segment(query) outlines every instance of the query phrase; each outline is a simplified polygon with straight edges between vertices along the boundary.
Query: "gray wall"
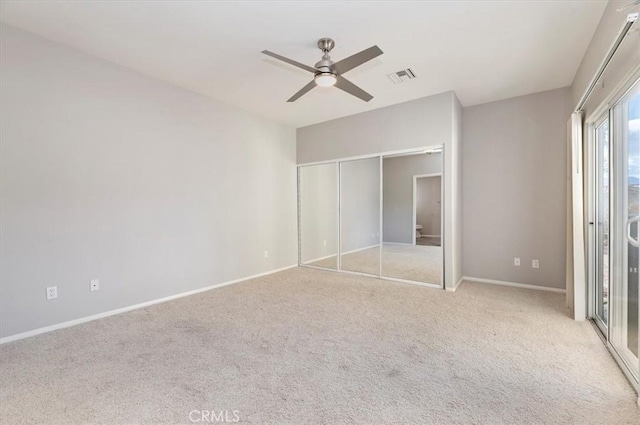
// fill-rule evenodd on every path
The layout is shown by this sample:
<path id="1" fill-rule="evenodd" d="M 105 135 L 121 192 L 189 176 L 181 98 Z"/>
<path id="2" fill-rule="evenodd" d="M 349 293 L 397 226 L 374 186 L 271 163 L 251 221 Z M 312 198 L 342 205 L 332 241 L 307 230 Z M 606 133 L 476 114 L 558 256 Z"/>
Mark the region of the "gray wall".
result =
<path id="1" fill-rule="evenodd" d="M 431 146 L 444 145 L 444 194 L 445 206 L 444 231 L 445 267 L 445 287 L 452 290 L 462 277 L 462 169 L 461 165 L 462 119 L 462 108 L 454 92 L 447 92 L 415 100 L 297 129 L 297 159 L 299 164 Z"/>
<path id="2" fill-rule="evenodd" d="M 296 162 L 294 130 L 2 24 L 0 31 L 1 147 L 0 212 L 1 216 L 0 335 L 6 336 L 291 265 L 296 264 Z M 45 286 L 58 286 L 59 299 L 45 300 Z M 89 293 L 89 279 L 100 278 L 101 291 Z"/>
<path id="3" fill-rule="evenodd" d="M 379 157 L 359 160 L 342 162 L 340 166 L 341 228 L 341 250 L 342 254 L 379 244 L 380 230 L 380 164 Z"/>
<path id="4" fill-rule="evenodd" d="M 569 87 L 466 108 L 463 117 L 463 159 L 464 233 L 463 240 L 464 276 L 476 277 L 559 288 L 565 288 L 565 241 L 566 217 L 565 213 L 566 121 L 571 109 L 571 92 Z M 540 269 L 532 269 L 531 259 L 540 259 Z M 513 257 L 521 257 L 522 266 L 513 266 Z"/>
<path id="5" fill-rule="evenodd" d="M 384 158 L 383 163 L 383 242 L 414 244 L 415 232 L 413 228 L 413 175 L 441 173 L 442 169 L 442 153 L 433 154 L 425 154 Z"/>
<path id="6" fill-rule="evenodd" d="M 337 255 L 338 209 L 338 190 L 337 163 L 331 163 L 302 167 L 300 168 L 299 185 L 301 239 L 300 244 L 302 262 L 309 262 L 332 255 Z M 337 258 L 334 267 L 337 267 Z"/>
<path id="7" fill-rule="evenodd" d="M 431 236 L 441 236 L 441 177 L 437 177 L 430 177 L 418 178 L 416 182 L 416 223 L 423 226 L 420 234 Z"/>
<path id="8" fill-rule="evenodd" d="M 455 96 L 452 91 L 370 111 L 297 129 L 297 160 L 299 164 L 393 151 L 450 143 L 452 136 L 452 106 Z"/>

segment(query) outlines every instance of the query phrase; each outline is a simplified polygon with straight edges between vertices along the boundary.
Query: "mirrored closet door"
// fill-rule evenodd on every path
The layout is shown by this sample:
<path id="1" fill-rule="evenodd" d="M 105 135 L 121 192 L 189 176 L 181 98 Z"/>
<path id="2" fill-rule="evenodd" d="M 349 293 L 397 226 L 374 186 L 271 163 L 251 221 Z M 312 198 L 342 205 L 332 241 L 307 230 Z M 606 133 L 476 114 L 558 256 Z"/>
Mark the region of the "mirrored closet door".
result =
<path id="1" fill-rule="evenodd" d="M 300 224 L 299 234 L 300 264 L 336 270 L 338 266 L 338 163 L 332 163 L 324 164 L 299 167 L 298 176 L 299 226 Z"/>
<path id="2" fill-rule="evenodd" d="M 392 155 L 383 157 L 383 231 L 382 254 L 382 276 L 391 278 L 441 286 L 443 275 L 442 222 L 442 148 L 435 148 L 419 154 Z"/>
<path id="3" fill-rule="evenodd" d="M 443 197 L 443 149 L 441 145 L 415 151 L 380 155 L 357 159 L 348 159 L 318 164 L 302 165 L 298 166 L 299 261 L 299 265 L 382 277 L 386 279 L 440 287 L 444 286 L 443 224 L 444 220 Z"/>
<path id="4" fill-rule="evenodd" d="M 366 159 L 340 162 L 340 169 L 340 266 L 341 270 L 376 275 L 380 275 L 380 156 Z"/>

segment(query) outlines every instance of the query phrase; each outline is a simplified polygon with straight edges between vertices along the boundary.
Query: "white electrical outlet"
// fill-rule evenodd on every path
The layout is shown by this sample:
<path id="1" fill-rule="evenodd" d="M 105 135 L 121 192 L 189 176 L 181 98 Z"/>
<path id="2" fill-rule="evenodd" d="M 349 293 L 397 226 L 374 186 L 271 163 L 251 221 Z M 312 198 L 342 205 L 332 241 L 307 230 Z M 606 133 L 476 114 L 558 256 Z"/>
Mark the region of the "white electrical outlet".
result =
<path id="1" fill-rule="evenodd" d="M 538 269 L 540 266 L 539 264 L 539 260 L 537 259 L 533 259 L 532 262 L 532 268 Z"/>
<path id="2" fill-rule="evenodd" d="M 96 291 L 98 291 L 100 288 L 98 279 L 94 279 L 90 281 L 90 290 L 91 292 Z"/>
<path id="3" fill-rule="evenodd" d="M 46 294 L 47 300 L 56 299 L 57 297 L 57 286 L 52 286 L 54 287 L 47 287 L 46 290 Z"/>
<path id="4" fill-rule="evenodd" d="M 327 240 L 324 240 L 323 244 L 326 248 L 327 242 Z"/>
<path id="5" fill-rule="evenodd" d="M 521 259 L 519 257 L 515 257 L 514 260 L 514 266 L 520 266 L 521 264 Z"/>
<path id="6" fill-rule="evenodd" d="M 269 256 L 269 252 L 270 251 L 266 250 L 264 252 L 264 258 L 268 258 Z"/>

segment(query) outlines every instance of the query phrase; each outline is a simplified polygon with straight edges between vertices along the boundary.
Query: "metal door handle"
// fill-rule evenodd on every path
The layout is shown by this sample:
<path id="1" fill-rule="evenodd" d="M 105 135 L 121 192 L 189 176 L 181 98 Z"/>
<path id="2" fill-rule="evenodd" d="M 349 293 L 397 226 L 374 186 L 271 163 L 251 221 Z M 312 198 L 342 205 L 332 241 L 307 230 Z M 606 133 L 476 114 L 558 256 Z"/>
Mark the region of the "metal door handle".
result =
<path id="1" fill-rule="evenodd" d="M 635 223 L 640 221 L 640 216 L 637 216 L 627 221 L 627 235 L 628 243 L 635 247 L 640 248 L 640 243 L 638 239 L 634 239 L 631 235 L 631 224 Z"/>

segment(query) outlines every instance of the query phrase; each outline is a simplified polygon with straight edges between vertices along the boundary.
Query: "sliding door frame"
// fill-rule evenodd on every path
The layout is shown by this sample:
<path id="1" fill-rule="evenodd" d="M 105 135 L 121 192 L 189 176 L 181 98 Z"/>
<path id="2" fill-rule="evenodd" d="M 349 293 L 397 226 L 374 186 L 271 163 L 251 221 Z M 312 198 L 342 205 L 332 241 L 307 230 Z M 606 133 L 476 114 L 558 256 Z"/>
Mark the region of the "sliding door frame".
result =
<path id="1" fill-rule="evenodd" d="M 614 279 L 619 279 L 618 274 L 623 271 L 618 270 L 621 264 L 619 251 L 620 237 L 615 230 L 619 228 L 619 212 L 617 206 L 621 188 L 615 187 L 614 181 L 618 180 L 618 167 L 625 165 L 618 163 L 619 157 L 616 150 L 621 142 L 615 133 L 620 133 L 615 126 L 613 112 L 615 107 L 626 99 L 626 96 L 640 85 L 640 62 L 622 81 L 602 103 L 585 120 L 585 126 L 588 136 L 586 140 L 588 172 L 586 176 L 587 195 L 589 199 L 587 212 L 589 221 L 587 225 L 588 239 L 588 247 L 587 251 L 589 263 L 587 273 L 588 293 L 587 313 L 594 326 L 601 335 L 607 348 L 637 393 L 640 394 L 640 370 L 632 371 L 632 367 L 618 351 L 619 350 L 611 341 L 613 309 L 613 299 L 615 288 Z M 595 273 L 595 258 L 597 254 L 597 233 L 594 225 L 598 217 L 595 210 L 595 204 L 597 200 L 597 189 L 596 179 L 597 167 L 596 144 L 597 140 L 596 133 L 598 127 L 605 119 L 609 119 L 609 256 L 609 303 L 606 332 L 602 328 L 596 314 L 597 292 L 596 288 L 597 280 Z"/>
<path id="2" fill-rule="evenodd" d="M 611 110 L 607 110 L 594 121 L 589 123 L 587 140 L 588 144 L 587 150 L 589 170 L 588 188 L 589 192 L 588 214 L 588 239 L 589 243 L 587 264 L 589 269 L 588 278 L 588 297 L 589 301 L 587 307 L 588 316 L 594 323 L 605 339 L 609 340 L 609 325 L 611 321 L 611 313 L 610 304 L 607 313 L 607 324 L 603 322 L 597 314 L 598 292 L 599 266 L 600 258 L 598 231 L 600 216 L 598 208 L 600 183 L 598 179 L 601 153 L 599 143 L 598 130 L 604 122 L 608 120 L 608 130 L 609 192 L 607 201 L 609 208 L 609 220 L 608 224 L 609 230 L 609 254 L 608 263 L 609 301 L 611 297 L 612 267 L 612 227 L 614 201 L 612 190 L 612 171 L 615 160 L 613 156 L 614 152 L 612 140 Z"/>

